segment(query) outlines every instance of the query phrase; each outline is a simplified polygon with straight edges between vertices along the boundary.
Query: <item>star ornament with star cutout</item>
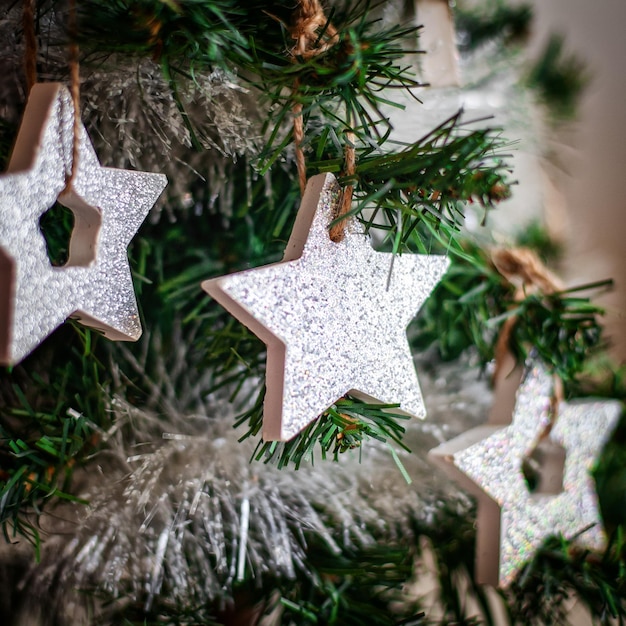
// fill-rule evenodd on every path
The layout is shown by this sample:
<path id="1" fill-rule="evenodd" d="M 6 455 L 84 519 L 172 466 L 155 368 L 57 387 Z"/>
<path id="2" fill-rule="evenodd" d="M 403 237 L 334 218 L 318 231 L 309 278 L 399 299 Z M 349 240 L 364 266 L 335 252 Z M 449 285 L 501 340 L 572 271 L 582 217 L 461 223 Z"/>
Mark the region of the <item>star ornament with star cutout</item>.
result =
<path id="1" fill-rule="evenodd" d="M 337 244 L 329 238 L 328 226 L 334 217 L 340 194 L 336 179 L 331 174 L 319 174 L 308 182 L 290 239 L 282 262 L 205 281 L 202 288 L 267 344 L 267 389 L 264 402 L 263 437 L 266 441 L 291 439 L 347 392 L 367 402 L 399 403 L 401 411 L 420 418 L 426 417 L 424 406 L 405 329 L 448 268 L 448 257 L 406 254 L 397 256 L 374 251 L 361 225 L 353 218 L 346 219 L 345 237 Z"/>
<path id="2" fill-rule="evenodd" d="M 127 246 L 168 182 L 165 175 L 101 167 L 82 123 L 78 133 L 79 151 L 74 179 L 70 191 L 66 190 L 66 177 L 72 166 L 74 110 L 69 91 L 59 83 L 35 84 L 31 91 L 7 172 L 0 177 L 0 364 L 18 363 L 70 316 L 116 340 L 137 340 L 142 333 L 127 255 Z M 52 267 L 39 224 L 40 217 L 58 201 L 74 213 L 74 226 L 69 244 L 69 259 L 63 267 Z"/>
<path id="3" fill-rule="evenodd" d="M 552 378 L 542 364 L 534 362 L 518 390 L 512 421 L 508 426 L 485 425 L 474 429 L 430 451 L 429 458 L 478 499 L 476 561 L 476 581 L 494 586 L 507 587 L 548 536 L 559 533 L 569 538 L 577 537 L 577 543 L 598 551 L 605 543 L 594 482 L 590 472 L 619 419 L 621 408 L 620 402 L 584 400 L 559 404 L 556 421 L 549 434 L 550 444 L 565 449 L 565 459 L 557 489 L 531 493 L 523 473 L 523 464 L 528 454 L 534 449 L 550 420 Z M 547 482 L 554 481 L 553 470 L 546 473 Z"/>

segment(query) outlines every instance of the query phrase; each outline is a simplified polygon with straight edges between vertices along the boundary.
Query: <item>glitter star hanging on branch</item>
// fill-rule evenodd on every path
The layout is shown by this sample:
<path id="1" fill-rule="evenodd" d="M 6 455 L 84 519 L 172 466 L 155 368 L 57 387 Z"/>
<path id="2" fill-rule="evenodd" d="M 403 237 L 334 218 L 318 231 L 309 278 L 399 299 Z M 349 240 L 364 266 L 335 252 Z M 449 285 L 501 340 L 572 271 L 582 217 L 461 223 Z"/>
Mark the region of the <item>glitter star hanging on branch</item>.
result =
<path id="1" fill-rule="evenodd" d="M 66 177 L 72 166 L 74 111 L 69 91 L 59 83 L 35 84 L 31 91 L 7 174 L 0 176 L 0 339 L 0 363 L 10 364 L 19 362 L 70 316 L 116 340 L 135 340 L 142 334 L 127 255 L 127 246 L 166 185 L 165 175 L 101 167 L 82 124 L 78 136 L 78 156 L 71 188 L 66 191 Z M 40 217 L 58 201 L 73 211 L 75 224 L 69 244 L 69 259 L 64 267 L 53 267 L 48 257 L 45 240 L 39 226 Z"/>
<path id="2" fill-rule="evenodd" d="M 326 409 L 348 392 L 368 402 L 398 403 L 404 412 L 422 418 L 426 415 L 406 334 L 406 328 L 449 266 L 447 257 L 406 254 L 397 256 L 374 251 L 366 234 L 355 218 L 345 219 L 346 234 L 342 241 L 335 243 L 329 237 L 328 227 L 334 216 L 341 192 L 334 176 L 321 174 L 309 180 L 282 262 L 206 281 L 203 288 L 267 344 L 267 390 L 264 405 L 263 439 L 268 440 L 289 440 L 314 420 Z"/>
<path id="3" fill-rule="evenodd" d="M 556 422 L 549 433 L 550 445 L 564 448 L 565 457 L 561 481 L 547 474 L 547 482 L 557 483 L 559 488 L 548 492 L 531 492 L 523 472 L 523 463 L 534 449 L 551 420 L 550 413 L 552 378 L 541 364 L 534 362 L 518 392 L 511 426 L 484 426 L 476 428 L 432 450 L 429 457 L 478 498 L 476 569 L 476 582 L 506 587 L 511 583 L 521 568 L 534 554 L 548 536 L 560 533 L 569 538 L 577 537 L 577 542 L 591 549 L 601 549 L 605 541 L 591 469 L 617 422 L 621 412 L 620 403 L 615 401 L 581 401 L 559 404 Z"/>

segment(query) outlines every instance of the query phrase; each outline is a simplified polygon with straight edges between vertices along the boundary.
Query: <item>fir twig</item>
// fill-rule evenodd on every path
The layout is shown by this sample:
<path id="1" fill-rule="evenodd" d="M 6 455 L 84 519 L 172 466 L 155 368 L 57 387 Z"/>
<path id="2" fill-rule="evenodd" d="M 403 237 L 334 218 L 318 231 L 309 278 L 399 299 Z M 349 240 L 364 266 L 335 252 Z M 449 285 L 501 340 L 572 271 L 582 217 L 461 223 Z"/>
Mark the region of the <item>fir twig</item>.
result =
<path id="1" fill-rule="evenodd" d="M 555 120 L 561 120 L 575 117 L 579 99 L 590 79 L 584 62 L 574 55 L 565 55 L 564 50 L 564 40 L 562 36 L 552 35 L 548 41 L 542 53 L 529 72 L 528 79 L 529 85 L 537 90 L 539 94 L 552 113 Z"/>
<path id="2" fill-rule="evenodd" d="M 44 507 L 61 499 L 78 503 L 85 503 L 71 494 L 72 477 L 75 466 L 81 462 L 97 441 L 95 430 L 107 425 L 109 418 L 100 381 L 102 366 L 95 354 L 94 333 L 81 327 L 68 327 L 65 332 L 64 364 L 54 363 L 53 377 L 38 373 L 35 365 L 37 358 L 30 358 L 31 374 L 27 375 L 22 365 L 0 372 L 0 457 L 3 461 L 0 476 L 0 523 L 7 540 L 21 535 L 32 542 L 38 555 L 40 543 L 40 532 L 36 521 Z M 43 349 L 38 356 L 50 366 Z"/>
<path id="3" fill-rule="evenodd" d="M 392 545 L 359 549 L 346 549 L 341 556 L 332 553 L 322 544 L 311 545 L 307 556 L 318 577 L 313 585 L 302 583 L 283 587 L 280 599 L 283 623 L 291 619 L 300 624 L 318 624 L 359 626 L 366 623 L 378 626 L 420 626 L 424 613 L 418 611 L 414 603 L 402 592 L 413 571 L 412 550 L 405 545 Z M 396 610 L 389 610 L 394 605 Z"/>
<path id="4" fill-rule="evenodd" d="M 375 439 L 388 446 L 399 469 L 407 482 L 412 482 L 392 446 L 396 445 L 409 453 L 411 451 L 401 442 L 405 431 L 398 421 L 410 419 L 407 415 L 393 410 L 399 408 L 398 404 L 368 404 L 348 395 L 338 401 L 302 431 L 288 442 L 267 442 L 260 440 L 253 454 L 253 458 L 258 461 L 273 462 L 281 469 L 292 464 L 296 470 L 306 461 L 313 462 L 317 452 L 324 461 L 330 455 L 334 461 L 338 460 L 340 454 L 352 449 L 361 448 L 365 440 L 369 438 Z M 239 417 L 236 422 L 235 427 L 248 423 L 248 429 L 239 440 L 257 435 L 261 431 L 263 414 L 262 409 L 263 387 L 254 406 Z"/>
<path id="5" fill-rule="evenodd" d="M 389 236 L 394 237 L 398 229 L 402 230 L 402 246 L 407 247 L 410 242 L 424 250 L 424 229 L 419 227 L 422 221 L 427 221 L 430 228 L 438 229 L 442 224 L 457 229 L 464 219 L 463 204 L 476 202 L 485 212 L 510 195 L 510 184 L 503 150 L 505 143 L 494 129 L 483 129 L 470 132 L 465 130 L 465 123 L 461 121 L 461 110 L 421 139 L 401 151 L 382 155 L 378 154 L 364 155 L 358 161 L 355 184 L 358 203 L 355 213 L 366 207 L 373 208 L 367 220 L 368 227 L 389 229 Z M 398 213 L 402 220 L 395 219 Z"/>
<path id="6" fill-rule="evenodd" d="M 479 7 L 467 8 L 462 5 L 457 6 L 454 14 L 456 27 L 459 33 L 460 47 L 466 50 L 472 50 L 485 43 L 498 38 L 503 39 L 507 42 L 518 41 L 528 35 L 532 19 L 532 7 L 528 5 L 510 6 L 501 0 L 491 3 L 491 7 Z"/>
<path id="7" fill-rule="evenodd" d="M 443 359 L 453 359 L 470 346 L 476 346 L 482 362 L 486 364 L 494 358 L 499 329 L 506 319 L 515 315 L 517 322 L 513 330 L 510 348 L 522 360 L 531 348 L 572 388 L 585 366 L 586 359 L 603 345 L 600 318 L 604 311 L 592 302 L 583 292 L 597 292 L 611 286 L 611 281 L 602 281 L 569 289 L 553 294 L 529 294 L 520 301 L 515 301 L 515 288 L 497 271 L 488 254 L 480 250 L 474 245 L 467 244 L 463 256 L 453 255 L 450 269 L 422 310 L 417 325 L 415 344 L 421 350 L 436 342 Z"/>

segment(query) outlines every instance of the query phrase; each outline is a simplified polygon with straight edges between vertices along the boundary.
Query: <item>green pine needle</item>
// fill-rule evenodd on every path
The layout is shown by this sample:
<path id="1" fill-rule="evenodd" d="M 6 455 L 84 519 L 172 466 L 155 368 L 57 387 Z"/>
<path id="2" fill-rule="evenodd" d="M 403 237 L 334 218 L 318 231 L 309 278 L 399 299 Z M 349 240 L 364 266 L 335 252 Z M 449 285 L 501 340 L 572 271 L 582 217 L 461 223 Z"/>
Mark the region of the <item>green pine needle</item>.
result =
<path id="1" fill-rule="evenodd" d="M 374 439 L 387 445 L 395 462 L 408 484 L 411 480 L 393 446 L 399 447 L 407 452 L 411 452 L 402 441 L 405 431 L 400 422 L 409 419 L 408 415 L 397 411 L 398 404 L 368 404 L 349 395 L 339 400 L 292 439 L 286 442 L 268 442 L 260 440 L 253 454 L 253 460 L 275 463 L 279 469 L 291 466 L 298 470 L 304 462 L 313 462 L 317 455 L 323 460 L 330 458 L 334 461 L 338 461 L 341 454 L 354 449 L 361 450 L 367 439 Z M 263 417 L 262 404 L 265 391 L 263 387 L 254 406 L 240 416 L 235 423 L 235 428 L 247 423 L 248 429 L 239 440 L 258 435 L 261 430 Z"/>
<path id="2" fill-rule="evenodd" d="M 555 372 L 563 379 L 568 389 L 574 389 L 589 357 L 603 347 L 602 330 L 600 319 L 604 312 L 602 308 L 594 304 L 585 292 L 595 295 L 611 286 L 611 281 L 603 281 L 573 288 L 549 295 L 530 294 L 520 301 L 515 301 L 515 289 L 495 268 L 488 255 L 473 244 L 467 244 L 463 256 L 453 255 L 450 269 L 423 308 L 416 324 L 415 346 L 422 350 L 435 343 L 444 359 L 454 359 L 471 346 L 476 347 L 482 363 L 486 364 L 493 359 L 500 329 L 506 319 L 515 316 L 516 320 L 509 348 L 522 360 L 533 350 Z"/>
<path id="3" fill-rule="evenodd" d="M 491 1 L 488 6 L 481 6 L 466 8 L 462 2 L 455 7 L 454 15 L 456 27 L 459 33 L 460 47 L 466 50 L 472 50 L 494 39 L 505 39 L 507 43 L 516 42 L 526 37 L 530 31 L 532 16 L 532 6 L 523 4 L 512 6 L 502 0 Z"/>

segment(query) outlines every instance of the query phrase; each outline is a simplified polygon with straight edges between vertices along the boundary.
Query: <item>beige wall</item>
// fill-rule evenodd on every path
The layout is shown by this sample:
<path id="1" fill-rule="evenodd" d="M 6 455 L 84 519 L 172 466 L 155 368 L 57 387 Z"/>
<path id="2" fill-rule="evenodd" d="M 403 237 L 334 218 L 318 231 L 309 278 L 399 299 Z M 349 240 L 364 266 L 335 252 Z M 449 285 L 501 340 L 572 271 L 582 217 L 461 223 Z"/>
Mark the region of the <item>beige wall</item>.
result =
<path id="1" fill-rule="evenodd" d="M 561 137 L 563 143 L 559 152 L 568 172 L 561 180 L 568 207 L 567 253 L 564 274 L 570 284 L 610 277 L 615 279 L 615 292 L 601 301 L 610 309 L 607 318 L 607 328 L 614 343 L 614 353 L 622 360 L 626 360 L 626 34 L 626 2 L 622 0 L 533 0 L 535 15 L 532 50 L 539 49 L 544 45 L 549 33 L 558 32 L 565 35 L 568 50 L 577 54 L 587 63 L 592 79 L 583 99 L 577 124 L 570 133 Z"/>

